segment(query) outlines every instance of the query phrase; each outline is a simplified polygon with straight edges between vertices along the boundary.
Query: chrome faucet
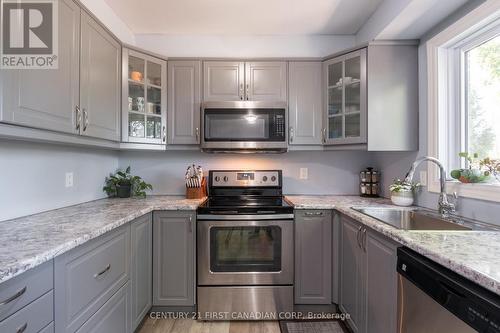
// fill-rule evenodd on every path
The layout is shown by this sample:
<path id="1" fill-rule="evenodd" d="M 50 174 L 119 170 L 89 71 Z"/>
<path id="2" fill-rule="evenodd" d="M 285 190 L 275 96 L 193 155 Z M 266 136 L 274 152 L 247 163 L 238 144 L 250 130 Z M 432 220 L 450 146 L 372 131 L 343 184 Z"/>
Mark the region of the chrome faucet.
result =
<path id="1" fill-rule="evenodd" d="M 458 197 L 456 191 L 452 196 L 452 202 L 450 202 L 450 199 L 445 189 L 446 185 L 446 174 L 445 169 L 443 165 L 438 159 L 428 156 L 424 156 L 416 160 L 408 172 L 405 178 L 405 182 L 411 183 L 416 169 L 422 162 L 427 161 L 435 163 L 439 167 L 440 171 L 440 194 L 438 204 L 440 213 L 443 218 L 447 218 L 450 214 L 455 212 L 456 210 L 457 201 Z"/>

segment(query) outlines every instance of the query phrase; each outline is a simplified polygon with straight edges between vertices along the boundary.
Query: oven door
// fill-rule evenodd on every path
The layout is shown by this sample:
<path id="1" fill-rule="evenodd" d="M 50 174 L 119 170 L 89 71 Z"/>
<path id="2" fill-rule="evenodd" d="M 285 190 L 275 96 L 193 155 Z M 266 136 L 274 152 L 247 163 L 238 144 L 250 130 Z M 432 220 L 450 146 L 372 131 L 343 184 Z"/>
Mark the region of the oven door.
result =
<path id="1" fill-rule="evenodd" d="M 202 130 L 201 145 L 203 149 L 208 150 L 260 149 L 285 149 L 287 146 L 286 130 L 287 126 L 286 117 L 286 105 L 282 104 L 277 104 L 257 102 L 222 102 L 218 103 L 205 103 L 202 114 Z"/>
<path id="2" fill-rule="evenodd" d="M 198 285 L 293 285 L 293 220 L 239 221 L 198 221 Z"/>

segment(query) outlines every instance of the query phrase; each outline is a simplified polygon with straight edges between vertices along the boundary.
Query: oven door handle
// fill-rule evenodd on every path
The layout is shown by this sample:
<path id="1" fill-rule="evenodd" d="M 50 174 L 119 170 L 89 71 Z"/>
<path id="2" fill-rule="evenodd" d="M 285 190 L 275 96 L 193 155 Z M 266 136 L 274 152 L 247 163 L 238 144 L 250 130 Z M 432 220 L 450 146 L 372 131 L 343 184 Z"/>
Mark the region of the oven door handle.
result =
<path id="1" fill-rule="evenodd" d="M 228 221 L 226 220 L 239 221 L 271 220 L 284 219 L 293 219 L 295 214 L 259 214 L 237 215 L 223 215 L 201 214 L 197 214 L 197 220 L 221 220 Z"/>

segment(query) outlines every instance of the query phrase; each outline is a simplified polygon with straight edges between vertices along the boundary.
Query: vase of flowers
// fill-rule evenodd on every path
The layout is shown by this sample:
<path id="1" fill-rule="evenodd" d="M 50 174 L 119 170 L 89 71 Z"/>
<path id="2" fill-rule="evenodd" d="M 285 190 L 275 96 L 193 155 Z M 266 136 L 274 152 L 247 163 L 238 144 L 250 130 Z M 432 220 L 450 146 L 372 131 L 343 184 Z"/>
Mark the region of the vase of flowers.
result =
<path id="1" fill-rule="evenodd" d="M 391 193 L 391 200 L 395 205 L 402 206 L 411 206 L 414 202 L 414 197 L 416 190 L 420 187 L 419 183 L 403 181 L 399 179 L 395 179 L 392 185 L 390 185 L 389 189 Z"/>

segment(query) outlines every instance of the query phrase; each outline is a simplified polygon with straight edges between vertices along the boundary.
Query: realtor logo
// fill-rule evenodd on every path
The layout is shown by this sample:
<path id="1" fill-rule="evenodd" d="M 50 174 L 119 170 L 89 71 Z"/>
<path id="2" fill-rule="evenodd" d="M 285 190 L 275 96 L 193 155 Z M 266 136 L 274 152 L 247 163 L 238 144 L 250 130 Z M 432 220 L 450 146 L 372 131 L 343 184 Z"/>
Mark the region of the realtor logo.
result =
<path id="1" fill-rule="evenodd" d="M 1 18 L 2 22 L 1 60 L 0 65 L 3 68 L 22 69 L 57 69 L 57 48 L 58 44 L 57 27 L 57 0 L 2 0 L 2 11 Z"/>

